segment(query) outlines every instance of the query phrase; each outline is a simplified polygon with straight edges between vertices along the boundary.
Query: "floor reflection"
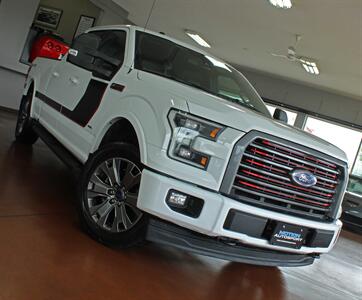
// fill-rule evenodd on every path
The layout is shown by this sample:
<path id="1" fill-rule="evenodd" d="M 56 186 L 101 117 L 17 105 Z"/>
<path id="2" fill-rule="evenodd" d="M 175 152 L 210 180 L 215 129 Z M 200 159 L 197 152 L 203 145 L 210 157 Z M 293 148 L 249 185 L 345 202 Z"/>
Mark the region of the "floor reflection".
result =
<path id="1" fill-rule="evenodd" d="M 282 274 L 278 268 L 274 267 L 262 267 L 232 262 L 225 265 L 217 277 L 214 286 L 213 286 L 208 299 L 223 299 L 227 300 L 232 299 L 241 299 L 256 300 L 267 299 L 269 300 L 274 299 L 281 300 L 285 299 L 284 289 L 285 289 L 284 279 Z"/>

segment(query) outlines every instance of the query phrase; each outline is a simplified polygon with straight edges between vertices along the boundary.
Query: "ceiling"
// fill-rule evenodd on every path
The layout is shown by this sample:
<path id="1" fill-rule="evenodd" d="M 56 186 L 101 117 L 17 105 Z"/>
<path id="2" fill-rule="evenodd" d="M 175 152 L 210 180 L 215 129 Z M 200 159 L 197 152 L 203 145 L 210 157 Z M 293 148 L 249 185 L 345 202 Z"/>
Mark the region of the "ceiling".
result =
<path id="1" fill-rule="evenodd" d="M 358 99 L 362 101 L 362 0 L 293 0 L 293 9 L 285 10 L 274 8 L 265 0 L 156 0 L 152 14 L 149 19 L 148 28 L 152 30 L 164 32 L 168 35 L 187 42 L 194 43 L 184 33 L 185 28 L 196 31 L 210 43 L 212 47 L 207 51 L 233 64 L 246 68 L 259 71 L 327 90 Z M 270 56 L 269 52 L 286 53 L 288 45 L 293 45 L 295 41 L 295 34 L 301 34 L 303 38 L 297 48 L 297 54 L 316 59 L 321 72 L 320 76 L 312 76 L 305 72 L 300 64 L 290 62 L 284 59 Z M 112 0 L 129 12 L 129 20 L 140 26 L 145 26 L 154 0 L 134 1 L 130 0 Z"/>

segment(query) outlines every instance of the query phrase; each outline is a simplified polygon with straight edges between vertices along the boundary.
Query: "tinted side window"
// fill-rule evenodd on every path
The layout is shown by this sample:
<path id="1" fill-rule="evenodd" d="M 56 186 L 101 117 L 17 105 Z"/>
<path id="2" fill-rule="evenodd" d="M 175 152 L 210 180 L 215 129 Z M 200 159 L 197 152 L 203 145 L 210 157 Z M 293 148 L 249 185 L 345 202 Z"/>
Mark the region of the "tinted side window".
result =
<path id="1" fill-rule="evenodd" d="M 121 30 L 115 31 L 97 31 L 81 35 L 75 39 L 72 45 L 72 50 L 70 50 L 68 57 L 69 62 L 92 72 L 94 76 L 106 79 L 111 79 L 123 64 L 125 52 L 126 40 L 126 32 Z"/>

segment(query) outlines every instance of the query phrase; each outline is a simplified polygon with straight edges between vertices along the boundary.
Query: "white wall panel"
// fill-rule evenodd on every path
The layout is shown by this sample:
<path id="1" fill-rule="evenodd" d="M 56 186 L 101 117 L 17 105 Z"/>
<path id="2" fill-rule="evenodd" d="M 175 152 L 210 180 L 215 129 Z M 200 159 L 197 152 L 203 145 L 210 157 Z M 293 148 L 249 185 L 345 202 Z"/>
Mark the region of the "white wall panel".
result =
<path id="1" fill-rule="evenodd" d="M 249 70 L 245 70 L 240 67 L 239 68 L 264 98 L 279 102 L 304 110 L 312 112 L 338 120 L 362 126 L 362 95 L 360 100 L 336 94 L 326 91 L 281 79 Z"/>
<path id="2" fill-rule="evenodd" d="M 0 67 L 3 67 L 23 73 L 27 73 L 28 67 L 25 65 L 20 63 L 19 60 L 24 47 L 25 42 L 36 11 L 40 0 L 2 0 L 0 6 L 0 39 L 1 43 L 0 52 Z"/>
<path id="3" fill-rule="evenodd" d="M 22 96 L 25 79 L 25 75 L 20 73 L 5 69 L 0 67 L 0 106 L 13 109 L 18 109 L 20 102 Z"/>

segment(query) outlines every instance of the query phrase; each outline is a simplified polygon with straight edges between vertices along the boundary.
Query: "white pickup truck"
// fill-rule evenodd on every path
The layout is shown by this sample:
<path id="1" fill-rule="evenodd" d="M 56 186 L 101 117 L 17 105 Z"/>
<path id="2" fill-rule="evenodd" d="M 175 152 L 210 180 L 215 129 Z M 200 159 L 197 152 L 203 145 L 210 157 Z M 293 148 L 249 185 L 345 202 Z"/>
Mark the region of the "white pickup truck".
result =
<path id="1" fill-rule="evenodd" d="M 133 246 L 147 240 L 177 247 L 197 253 L 234 261 L 271 266 L 299 266 L 311 264 L 321 254 L 330 251 L 336 242 L 341 229 L 341 202 L 346 188 L 348 171 L 346 155 L 335 146 L 285 124 L 285 113 L 279 110 L 273 120 L 261 98 L 245 77 L 228 64 L 210 54 L 161 34 L 133 26 L 95 27 L 76 38 L 68 54 L 58 59 L 37 58 L 29 72 L 16 126 L 16 141 L 31 144 L 40 137 L 66 162 L 80 172 L 78 207 L 81 223 L 92 237 L 107 245 L 125 247 Z"/>

